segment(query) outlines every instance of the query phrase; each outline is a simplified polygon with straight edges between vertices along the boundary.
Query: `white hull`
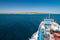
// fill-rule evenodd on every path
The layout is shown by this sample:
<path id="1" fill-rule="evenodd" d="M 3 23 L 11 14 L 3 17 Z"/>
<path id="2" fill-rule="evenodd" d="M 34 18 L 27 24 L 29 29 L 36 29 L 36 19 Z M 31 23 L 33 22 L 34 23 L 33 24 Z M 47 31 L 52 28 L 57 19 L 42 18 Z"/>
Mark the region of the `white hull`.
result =
<path id="1" fill-rule="evenodd" d="M 60 31 L 60 27 L 58 23 L 54 22 L 54 20 L 51 22 L 51 26 L 46 29 L 44 23 L 44 21 L 41 22 L 40 25 L 42 29 L 47 30 L 46 32 L 47 36 L 48 34 L 51 35 L 47 38 L 44 38 L 44 40 L 55 40 L 54 36 L 52 36 L 54 35 L 50 33 L 50 29 L 51 30 L 57 31 L 56 30 Z M 40 30 L 37 30 L 37 32 L 35 32 L 29 40 L 38 40 L 38 31 Z M 50 20 L 49 18 L 48 20 Z"/>

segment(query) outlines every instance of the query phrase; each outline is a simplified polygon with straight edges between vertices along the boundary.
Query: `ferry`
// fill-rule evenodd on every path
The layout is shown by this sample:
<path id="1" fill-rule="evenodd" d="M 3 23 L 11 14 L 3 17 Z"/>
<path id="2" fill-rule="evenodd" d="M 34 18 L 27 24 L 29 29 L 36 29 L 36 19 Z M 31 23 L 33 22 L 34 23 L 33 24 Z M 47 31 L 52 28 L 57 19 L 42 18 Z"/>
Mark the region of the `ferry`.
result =
<path id="1" fill-rule="evenodd" d="M 33 36 L 28 40 L 60 40 L 60 26 L 57 22 L 56 23 L 54 19 L 48 18 L 46 18 L 42 21 L 41 22 L 39 25 L 37 32 L 33 34 Z"/>

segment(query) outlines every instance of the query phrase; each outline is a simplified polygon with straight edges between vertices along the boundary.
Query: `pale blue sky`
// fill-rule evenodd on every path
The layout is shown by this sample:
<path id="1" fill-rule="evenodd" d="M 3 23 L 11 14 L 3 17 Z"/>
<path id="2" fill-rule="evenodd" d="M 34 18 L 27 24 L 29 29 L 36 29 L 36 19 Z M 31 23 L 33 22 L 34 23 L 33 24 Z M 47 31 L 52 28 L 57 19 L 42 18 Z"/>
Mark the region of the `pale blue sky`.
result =
<path id="1" fill-rule="evenodd" d="M 60 12 L 60 0 L 0 0 L 0 12 Z"/>

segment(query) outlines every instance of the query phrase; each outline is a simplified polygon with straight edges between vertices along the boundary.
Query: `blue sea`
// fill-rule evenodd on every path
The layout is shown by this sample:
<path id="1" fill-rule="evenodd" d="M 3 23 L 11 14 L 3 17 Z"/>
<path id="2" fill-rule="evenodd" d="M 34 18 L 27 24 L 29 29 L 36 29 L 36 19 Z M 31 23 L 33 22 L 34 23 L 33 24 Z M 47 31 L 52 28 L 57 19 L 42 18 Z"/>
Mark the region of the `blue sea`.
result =
<path id="1" fill-rule="evenodd" d="M 33 33 L 37 31 L 39 26 L 40 22 L 44 20 L 44 18 L 48 18 L 48 14 L 0 14 L 0 40 L 27 40 L 31 37 Z M 60 23 L 60 14 L 51 14 L 50 17 L 51 18 L 55 20 L 55 23 L 56 21 L 59 25 Z"/>

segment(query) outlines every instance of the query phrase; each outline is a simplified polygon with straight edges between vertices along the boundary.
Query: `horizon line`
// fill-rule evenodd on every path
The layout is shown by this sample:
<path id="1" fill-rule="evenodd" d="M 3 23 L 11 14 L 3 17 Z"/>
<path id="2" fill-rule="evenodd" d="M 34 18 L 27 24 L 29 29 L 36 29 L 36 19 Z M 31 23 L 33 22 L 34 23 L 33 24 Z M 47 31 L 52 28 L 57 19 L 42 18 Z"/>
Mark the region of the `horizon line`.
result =
<path id="1" fill-rule="evenodd" d="M 0 12 L 0 14 L 50 14 L 48 13 L 53 14 L 60 14 L 60 12 Z"/>

